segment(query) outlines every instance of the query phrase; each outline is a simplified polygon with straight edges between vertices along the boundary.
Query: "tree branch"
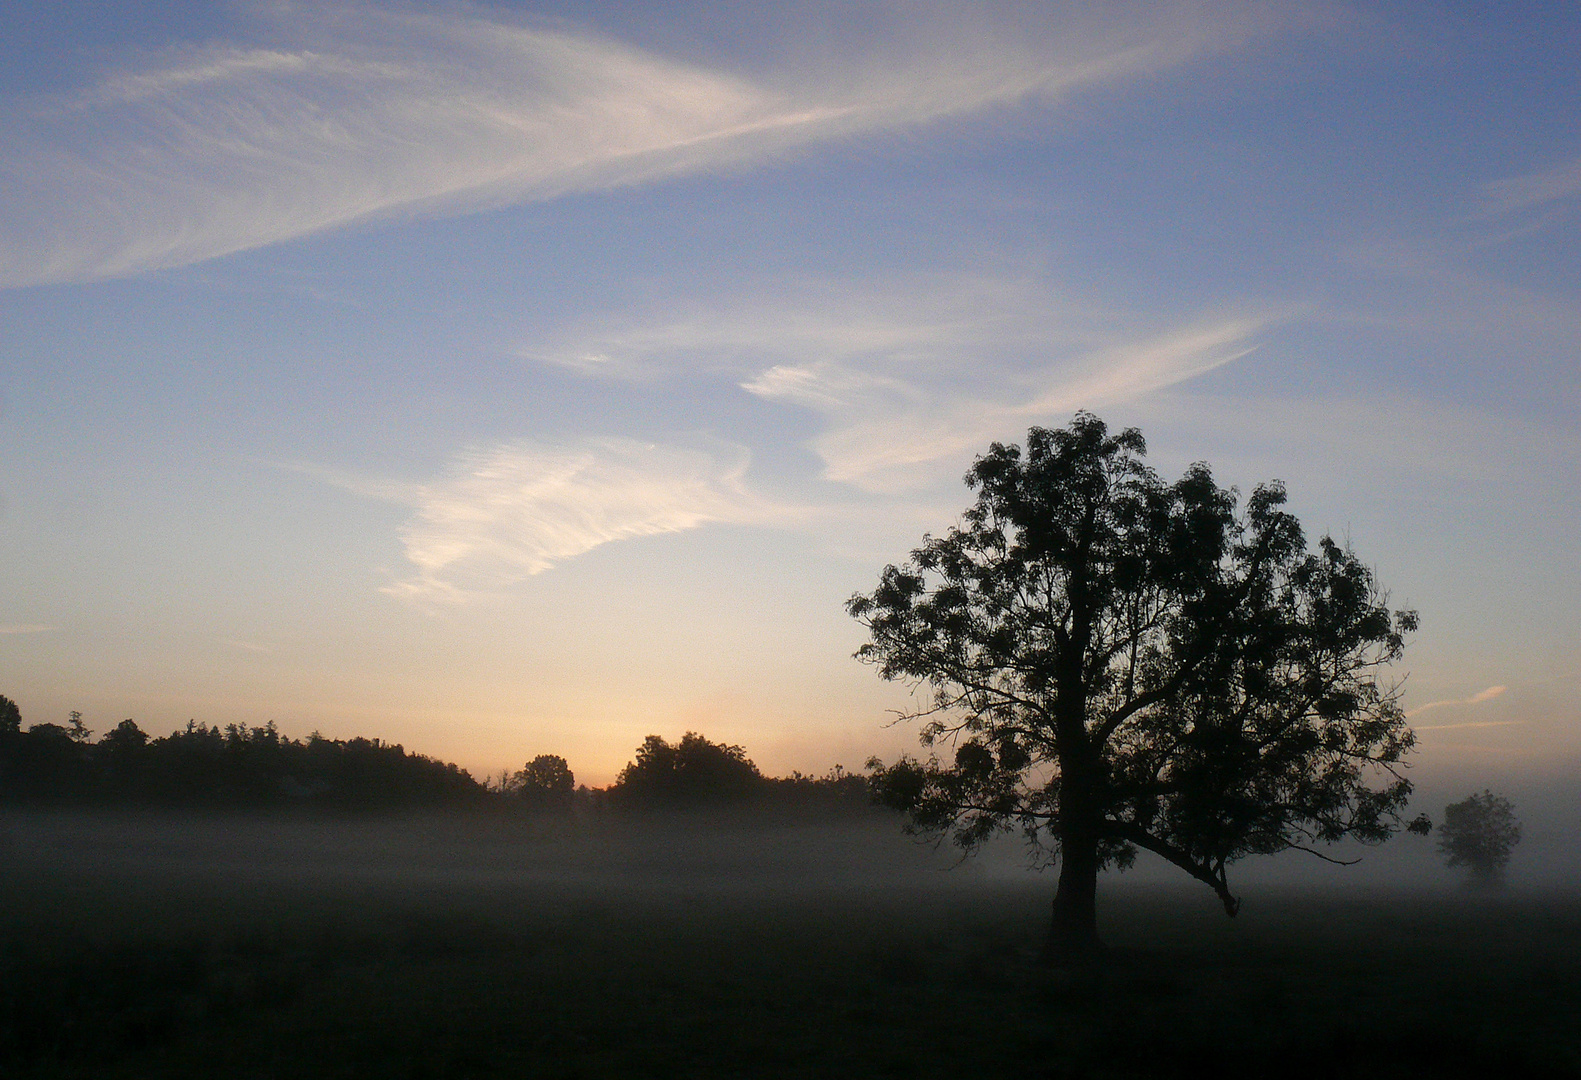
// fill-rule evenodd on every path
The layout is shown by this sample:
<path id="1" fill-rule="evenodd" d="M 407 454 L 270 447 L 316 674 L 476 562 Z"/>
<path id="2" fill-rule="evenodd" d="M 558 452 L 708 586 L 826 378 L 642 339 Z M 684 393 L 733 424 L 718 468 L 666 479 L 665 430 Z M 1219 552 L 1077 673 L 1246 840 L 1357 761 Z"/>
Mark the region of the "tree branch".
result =
<path id="1" fill-rule="evenodd" d="M 1234 917 L 1238 912 L 1241 900 L 1229 892 L 1222 867 L 1216 872 L 1209 866 L 1192 858 L 1189 854 L 1132 823 L 1105 819 L 1105 830 L 1116 839 L 1121 839 L 1160 856 L 1214 889 L 1229 916 Z"/>
<path id="2" fill-rule="evenodd" d="M 1362 861 L 1360 857 L 1350 860 L 1337 859 L 1305 846 L 1291 842 L 1287 842 L 1286 847 L 1292 850 L 1302 851 L 1329 863 L 1342 866 L 1356 865 Z"/>

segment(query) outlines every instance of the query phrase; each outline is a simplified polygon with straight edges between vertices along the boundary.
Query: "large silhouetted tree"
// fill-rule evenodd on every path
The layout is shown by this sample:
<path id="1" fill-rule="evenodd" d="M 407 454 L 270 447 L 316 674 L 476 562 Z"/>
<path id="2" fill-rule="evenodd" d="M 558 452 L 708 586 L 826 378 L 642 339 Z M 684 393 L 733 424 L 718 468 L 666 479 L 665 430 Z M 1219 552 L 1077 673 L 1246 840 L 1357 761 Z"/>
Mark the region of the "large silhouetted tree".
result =
<path id="1" fill-rule="evenodd" d="M 1113 434 L 1093 415 L 1079 414 L 1067 430 L 1031 429 L 1025 450 L 995 443 L 965 477 L 977 500 L 944 537 L 927 536 L 904 565 L 885 567 L 877 589 L 848 602 L 872 638 L 856 655 L 886 677 L 932 688 L 931 703 L 915 712 L 928 758 L 871 763 L 875 791 L 922 830 L 949 834 L 967 850 L 1014 825 L 1058 854 L 1060 867 L 1049 955 L 1076 957 L 1096 949 L 1095 880 L 1105 864 L 1129 865 L 1138 848 L 1152 852 L 1212 887 L 1231 916 L 1240 904 L 1228 884 L 1227 866 L 1242 857 L 1352 838 L 1377 843 L 1396 831 L 1411 787 L 1399 770 L 1415 740 L 1380 670 L 1398 658 L 1417 615 L 1390 611 L 1369 570 L 1347 549 L 1324 537 L 1312 553 L 1278 483 L 1259 486 L 1239 511 L 1236 490 L 1220 488 L 1202 463 L 1169 485 L 1144 464 L 1145 442 L 1134 428 Z"/>
<path id="2" fill-rule="evenodd" d="M 1504 884 L 1505 869 L 1521 836 L 1521 828 L 1512 804 L 1508 799 L 1485 790 L 1481 795 L 1473 794 L 1463 801 L 1446 806 L 1438 846 L 1449 867 L 1465 866 L 1470 872 L 1472 885 L 1492 887 Z"/>

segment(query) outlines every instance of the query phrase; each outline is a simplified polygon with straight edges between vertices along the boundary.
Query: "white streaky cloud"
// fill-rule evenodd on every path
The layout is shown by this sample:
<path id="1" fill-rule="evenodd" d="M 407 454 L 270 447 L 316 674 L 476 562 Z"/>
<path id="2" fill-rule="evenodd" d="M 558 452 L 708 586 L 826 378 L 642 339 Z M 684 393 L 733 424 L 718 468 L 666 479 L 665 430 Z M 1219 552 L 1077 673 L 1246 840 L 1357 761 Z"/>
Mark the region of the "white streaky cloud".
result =
<path id="1" fill-rule="evenodd" d="M 1508 726 L 1518 726 L 1525 725 L 1525 721 L 1514 720 L 1510 721 L 1491 721 L 1469 722 L 1441 725 L 1413 726 L 1413 730 L 1419 732 L 1490 728 Z"/>
<path id="2" fill-rule="evenodd" d="M 1409 718 L 1427 711 L 1452 706 L 1463 706 L 1480 704 L 1498 697 L 1506 691 L 1507 687 L 1503 685 L 1494 685 L 1468 697 L 1457 699 L 1446 699 L 1429 702 L 1406 711 L 1405 716 Z M 1451 726 L 1470 726 L 1468 725 L 1446 725 L 1439 728 Z"/>
<path id="3" fill-rule="evenodd" d="M 1273 314 L 1224 315 L 1193 321 L 1162 332 L 1137 330 L 1135 317 L 1070 300 L 1041 276 L 935 272 L 878 282 L 793 282 L 723 305 L 642 326 L 627 326 L 522 352 L 594 377 L 639 380 L 700 371 L 734 379 L 754 396 L 813 411 L 824 425 L 809 445 L 824 460 L 824 477 L 871 492 L 896 493 L 957 475 L 970 453 L 994 439 L 1018 438 L 1029 424 L 1064 422 L 1078 409 L 1098 409 L 1192 379 L 1249 354 L 1256 335 L 1276 318 Z"/>
<path id="4" fill-rule="evenodd" d="M 767 283 L 752 293 L 712 307 L 695 306 L 684 314 L 633 325 L 571 331 L 560 341 L 522 350 L 522 356 L 595 376 L 639 380 L 704 370 L 739 379 L 755 377 L 778 365 L 785 380 L 801 378 L 789 372 L 812 365 L 884 363 L 903 366 L 911 378 L 922 368 L 955 369 L 967 356 L 995 361 L 1040 348 L 1099 347 L 1114 336 L 1106 331 L 1116 317 L 1064 299 L 1039 276 L 956 272 L 906 274 L 887 280 L 804 280 Z M 825 365 L 820 379 L 846 378 Z M 883 379 L 877 375 L 850 375 L 854 380 Z"/>
<path id="5" fill-rule="evenodd" d="M 12 635 L 42 633 L 58 630 L 59 626 L 44 624 L 0 624 L 0 635 Z"/>
<path id="6" fill-rule="evenodd" d="M 391 595 L 416 601 L 459 601 L 479 592 L 499 591 L 608 542 L 689 530 L 711 523 L 766 523 L 784 513 L 750 493 L 742 483 L 748 457 L 743 450 L 732 461 L 702 450 L 610 437 L 561 446 L 531 441 L 506 442 L 462 453 L 448 479 L 411 488 L 415 514 L 400 533 L 406 554 L 417 573 L 383 588 Z"/>
<path id="7" fill-rule="evenodd" d="M 833 423 L 811 443 L 825 463 L 825 477 L 874 492 L 895 492 L 931 481 L 945 465 L 953 476 L 971 454 L 993 440 L 1019 439 L 1028 425 L 1065 422 L 1077 410 L 1101 410 L 1204 374 L 1252 352 L 1248 338 L 1265 324 L 1260 320 L 1235 318 L 1206 327 L 1194 327 L 1019 372 L 1004 372 L 985 380 L 980 376 L 949 394 L 934 392 L 922 397 L 921 407 L 885 408 L 886 402 L 873 393 L 829 394 L 823 410 Z M 755 380 L 745 388 L 766 397 L 790 397 L 777 388 L 785 381 L 783 373 L 777 381 Z M 974 396 L 985 384 L 1004 387 L 1017 396 L 1013 399 Z M 804 392 L 798 404 L 813 404 Z"/>
<path id="8" fill-rule="evenodd" d="M 1545 169 L 1517 176 L 1503 178 L 1491 182 L 1487 189 L 1490 206 L 1494 213 L 1508 213 L 1526 210 L 1556 202 L 1581 196 L 1581 156 Z"/>
<path id="9" fill-rule="evenodd" d="M 176 60 L 111 77 L 69 98 L 8 104 L 0 121 L 0 286 L 87 280 L 183 265 L 356 222 L 401 214 L 460 212 L 723 169 L 738 169 L 820 141 L 900 129 L 1026 101 L 1048 102 L 1082 88 L 1152 75 L 1245 37 L 1244 18 L 1184 5 L 1101 24 L 1050 8 L 1035 23 L 973 8 L 915 9 L 894 18 L 891 37 L 769 72 L 747 73 L 666 57 L 591 32 L 504 22 L 473 14 L 424 14 L 357 7 L 335 15 L 292 9 L 281 29 L 300 43 L 266 49 L 231 46 L 194 48 Z"/>
<path id="10" fill-rule="evenodd" d="M 1267 325 L 1267 317 L 1232 317 L 1189 326 L 1103 351 L 1080 365 L 1086 369 L 1079 378 L 1056 385 L 1041 398 L 1017 409 L 1022 414 L 1062 413 L 1131 399 L 1202 375 L 1249 355 L 1257 347 L 1249 340 Z"/>

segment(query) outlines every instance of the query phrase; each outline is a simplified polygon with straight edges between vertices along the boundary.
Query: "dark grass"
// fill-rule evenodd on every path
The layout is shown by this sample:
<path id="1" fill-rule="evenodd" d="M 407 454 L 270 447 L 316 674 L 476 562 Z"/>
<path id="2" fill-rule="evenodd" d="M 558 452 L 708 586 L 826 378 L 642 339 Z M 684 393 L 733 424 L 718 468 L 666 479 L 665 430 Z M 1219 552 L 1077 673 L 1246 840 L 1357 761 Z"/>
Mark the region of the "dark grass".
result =
<path id="1" fill-rule="evenodd" d="M 1096 971 L 1051 971 L 1036 964 L 1052 879 L 1006 880 L 939 873 L 885 832 L 666 825 L 648 831 L 577 826 L 481 837 L 426 825 L 303 838 L 301 860 L 287 857 L 294 828 L 168 827 L 149 842 L 79 824 L 61 834 L 30 821 L 12 829 L 34 837 L 11 854 L 0 890 L 0 1075 L 19 1077 L 766 1077 L 1581 1076 L 1581 904 L 1555 894 L 1472 900 L 1410 891 L 1252 891 L 1241 919 L 1229 922 L 1206 893 L 1104 881 L 1105 965 Z M 92 859 L 66 850 L 100 837 Z M 815 873 L 822 846 L 838 873 Z M 691 829 L 666 850 L 658 838 Z"/>

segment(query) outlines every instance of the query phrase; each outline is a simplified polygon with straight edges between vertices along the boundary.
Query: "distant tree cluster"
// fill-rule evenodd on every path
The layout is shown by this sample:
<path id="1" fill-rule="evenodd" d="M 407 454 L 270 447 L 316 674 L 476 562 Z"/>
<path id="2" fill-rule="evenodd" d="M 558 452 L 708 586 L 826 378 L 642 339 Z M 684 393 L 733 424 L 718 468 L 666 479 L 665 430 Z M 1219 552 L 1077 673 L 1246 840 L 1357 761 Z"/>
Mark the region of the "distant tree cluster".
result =
<path id="1" fill-rule="evenodd" d="M 628 805 L 680 807 L 748 798 L 764 788 L 764 779 L 756 765 L 747 758 L 743 747 L 712 742 L 696 732 L 687 732 L 677 744 L 671 745 L 658 735 L 649 735 L 637 749 L 635 759 L 623 769 L 610 793 L 615 802 Z"/>
<path id="2" fill-rule="evenodd" d="M 0 696 L 0 800 L 14 805 L 66 805 L 103 804 L 222 808 L 311 807 L 330 809 L 393 809 L 478 804 L 487 799 L 487 790 L 462 769 L 375 739 L 327 739 L 315 733 L 302 741 L 281 736 L 273 722 L 260 728 L 234 724 L 222 728 L 194 722 L 164 738 L 152 738 L 128 718 L 94 742 L 77 712 L 67 726 L 43 723 L 23 729 L 16 703 Z"/>
<path id="3" fill-rule="evenodd" d="M 821 776 L 804 775 L 798 771 L 787 777 L 768 779 L 770 800 L 778 805 L 827 809 L 847 812 L 878 807 L 869 778 L 863 774 L 848 772 L 838 763 Z"/>
<path id="4" fill-rule="evenodd" d="M 713 742 L 695 732 L 686 732 L 678 743 L 671 744 L 658 735 L 648 735 L 606 795 L 618 807 L 648 809 L 694 809 L 718 806 L 746 806 L 851 810 L 873 806 L 867 779 L 837 766 L 819 778 L 795 772 L 790 777 L 765 777 L 740 746 Z"/>
<path id="5" fill-rule="evenodd" d="M 0 805 L 98 805 L 230 809 L 300 808 L 334 810 L 390 810 L 468 806 L 551 812 L 672 809 L 751 805 L 852 809 L 870 806 L 866 779 L 836 767 L 824 776 L 765 777 L 739 746 L 716 743 L 692 731 L 674 745 L 650 734 L 609 790 L 578 787 L 568 761 L 559 755 L 541 754 L 493 784 L 480 783 L 462 768 L 374 739 L 287 738 L 271 723 L 261 727 L 192 723 L 164 738 L 152 738 L 128 718 L 96 740 L 76 711 L 66 725 L 43 723 L 24 728 L 16 702 L 0 695 Z"/>

